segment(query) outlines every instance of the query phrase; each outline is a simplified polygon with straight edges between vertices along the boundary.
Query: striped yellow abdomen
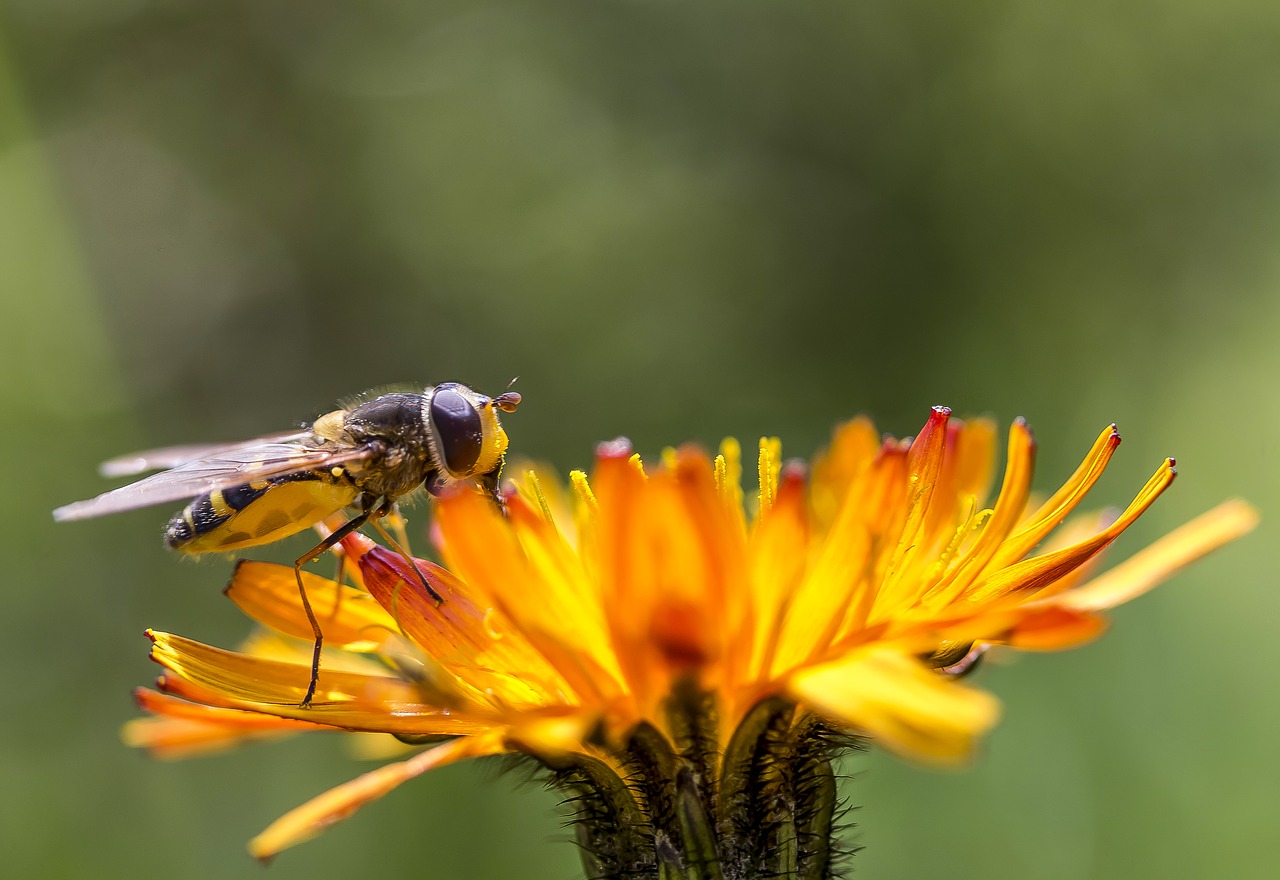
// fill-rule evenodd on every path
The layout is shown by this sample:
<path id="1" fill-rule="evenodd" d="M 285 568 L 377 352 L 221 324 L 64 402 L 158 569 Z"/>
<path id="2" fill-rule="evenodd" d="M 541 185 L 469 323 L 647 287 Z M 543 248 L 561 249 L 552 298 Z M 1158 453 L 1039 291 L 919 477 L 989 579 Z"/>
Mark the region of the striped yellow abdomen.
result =
<path id="1" fill-rule="evenodd" d="M 327 474 L 308 472 L 258 481 L 229 489 L 215 491 L 198 497 L 170 520 L 165 532 L 166 543 L 174 550 L 187 553 L 224 552 L 273 542 L 313 526 L 325 517 L 355 502 L 360 492 L 352 485 L 332 481 Z"/>

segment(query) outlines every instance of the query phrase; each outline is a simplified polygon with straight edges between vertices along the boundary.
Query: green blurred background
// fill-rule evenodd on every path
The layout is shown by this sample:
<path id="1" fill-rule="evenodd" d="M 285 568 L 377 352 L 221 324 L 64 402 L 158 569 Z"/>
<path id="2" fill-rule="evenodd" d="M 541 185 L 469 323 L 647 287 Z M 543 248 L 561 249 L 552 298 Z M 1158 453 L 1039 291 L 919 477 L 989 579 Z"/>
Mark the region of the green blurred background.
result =
<path id="1" fill-rule="evenodd" d="M 516 451 L 567 467 L 587 464 L 594 441 L 625 433 L 648 453 L 681 441 L 782 434 L 788 454 L 810 455 L 837 421 L 866 410 L 888 431 L 912 434 L 933 404 L 1031 421 L 1041 442 L 1037 487 L 1056 487 L 1109 420 L 1128 438 L 1094 500 L 1123 505 L 1167 453 L 1178 456 L 1182 477 L 1119 545 L 1118 558 L 1231 494 L 1277 510 L 1275 375 L 1280 363 L 1280 6 L 1258 0 L 826 3 L 470 2 L 226 0 L 1 0 L 0 14 L 0 345 L 6 582 L 0 624 L 0 862 L 10 877 L 258 877 L 242 845 L 276 815 L 366 768 L 324 736 L 180 764 L 156 763 L 121 746 L 116 728 L 133 714 L 127 691 L 155 675 L 141 630 L 147 625 L 234 645 L 247 624 L 220 594 L 228 564 L 179 560 L 160 546 L 166 508 L 55 528 L 49 510 L 105 488 L 93 470 L 101 458 L 146 446 L 243 437 L 288 427 L 371 385 L 457 378 L 496 394 L 515 375 L 527 405 L 507 421 Z M 877 754 L 848 761 L 857 877 L 1027 878 L 1272 877 L 1279 801 L 1274 514 L 1255 534 L 1114 616 L 1113 634 L 1087 650 L 990 663 L 977 679 L 1004 699 L 1008 715 L 971 771 L 940 775 Z M 578 869 L 552 796 L 484 764 L 451 768 L 409 785 L 271 867 L 276 880 L 367 874 L 473 878 L 572 878 Z M 292 559 L 299 542 L 252 555 Z"/>

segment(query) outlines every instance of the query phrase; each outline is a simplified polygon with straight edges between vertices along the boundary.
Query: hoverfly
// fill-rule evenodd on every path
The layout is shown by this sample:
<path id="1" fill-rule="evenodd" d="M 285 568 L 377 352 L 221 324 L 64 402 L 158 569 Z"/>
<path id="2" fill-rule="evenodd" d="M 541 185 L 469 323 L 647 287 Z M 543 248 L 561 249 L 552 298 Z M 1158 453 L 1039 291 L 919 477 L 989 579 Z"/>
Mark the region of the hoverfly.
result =
<path id="1" fill-rule="evenodd" d="M 165 542 L 176 551 L 194 554 L 229 551 L 270 543 L 304 530 L 338 511 L 352 509 L 352 517 L 293 564 L 301 599 L 315 638 L 310 682 L 302 706 L 309 705 L 317 687 L 323 635 L 304 590 L 300 568 L 370 521 L 387 537 L 377 520 L 391 512 L 397 500 L 421 487 L 435 495 L 454 482 L 473 481 L 502 507 L 499 478 L 508 441 L 497 414 L 515 412 L 522 395 L 509 391 L 491 398 L 458 383 L 442 383 L 418 393 L 389 393 L 323 415 L 308 428 L 227 444 L 170 447 L 114 459 L 101 465 L 103 476 L 121 476 L 160 470 L 133 483 L 54 510 L 55 521 L 84 519 L 184 499 L 193 499 L 166 525 Z M 441 598 L 423 581 L 437 603 Z"/>

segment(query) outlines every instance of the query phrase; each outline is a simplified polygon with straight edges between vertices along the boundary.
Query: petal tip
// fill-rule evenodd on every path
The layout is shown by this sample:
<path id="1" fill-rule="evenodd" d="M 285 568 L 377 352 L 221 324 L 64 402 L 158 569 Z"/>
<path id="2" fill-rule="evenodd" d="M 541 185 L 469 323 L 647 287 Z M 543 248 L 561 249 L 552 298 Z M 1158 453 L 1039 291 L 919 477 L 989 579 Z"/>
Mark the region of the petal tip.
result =
<path id="1" fill-rule="evenodd" d="M 612 440 L 599 443 L 596 448 L 596 457 L 601 460 L 612 459 L 628 459 L 633 452 L 632 444 L 627 437 L 619 437 Z"/>

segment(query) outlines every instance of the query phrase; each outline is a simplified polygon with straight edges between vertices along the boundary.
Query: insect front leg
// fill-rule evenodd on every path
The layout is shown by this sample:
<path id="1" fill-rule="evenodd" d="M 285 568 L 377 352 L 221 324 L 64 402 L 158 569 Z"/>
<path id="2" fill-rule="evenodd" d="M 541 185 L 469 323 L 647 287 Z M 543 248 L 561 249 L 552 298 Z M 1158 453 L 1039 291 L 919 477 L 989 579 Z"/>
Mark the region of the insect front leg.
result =
<path id="1" fill-rule="evenodd" d="M 445 602 L 443 597 L 429 584 L 421 571 L 416 565 L 405 547 L 386 531 L 377 518 L 372 523 L 383 538 L 402 558 L 414 572 L 417 576 L 420 583 L 434 601 L 437 607 Z"/>
<path id="2" fill-rule="evenodd" d="M 495 470 L 488 473 L 477 474 L 474 478 L 479 487 L 494 501 L 501 513 L 505 516 L 507 512 L 507 507 L 500 488 L 500 470 Z"/>

